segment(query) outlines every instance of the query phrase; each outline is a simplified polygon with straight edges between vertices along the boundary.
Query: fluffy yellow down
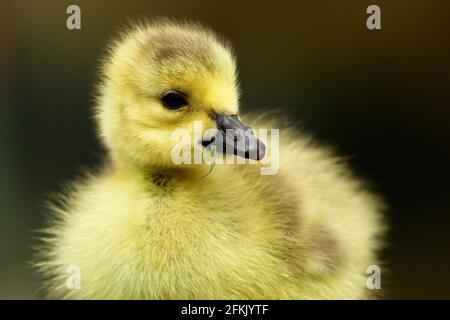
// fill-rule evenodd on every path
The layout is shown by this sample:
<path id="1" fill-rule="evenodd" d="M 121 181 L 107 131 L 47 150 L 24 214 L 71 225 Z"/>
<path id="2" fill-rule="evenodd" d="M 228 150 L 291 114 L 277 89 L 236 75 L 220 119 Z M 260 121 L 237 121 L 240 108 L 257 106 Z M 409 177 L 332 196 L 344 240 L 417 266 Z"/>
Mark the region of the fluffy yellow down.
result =
<path id="1" fill-rule="evenodd" d="M 376 254 L 384 227 L 381 218 L 382 205 L 327 149 L 313 145 L 309 138 L 264 117 L 241 117 L 255 128 L 280 128 L 280 171 L 275 175 L 260 175 L 260 165 L 217 165 L 208 176 L 201 178 L 208 169 L 206 165 L 174 165 L 169 158 L 175 142 L 171 140 L 171 132 L 177 128 L 189 128 L 194 120 L 202 120 L 205 128 L 215 128 L 215 122 L 207 115 L 212 111 L 234 114 L 239 112 L 237 84 L 234 59 L 227 45 L 209 30 L 190 24 L 179 24 L 166 21 L 152 24 L 141 24 L 127 32 L 114 44 L 104 63 L 96 110 L 99 134 L 107 150 L 107 160 L 103 168 L 72 182 L 64 195 L 59 195 L 55 204 L 49 206 L 51 217 L 34 263 L 41 276 L 45 294 L 50 298 L 95 299 L 359 299 L 372 297 L 372 291 L 366 288 L 366 270 L 369 265 L 380 264 Z M 183 90 L 190 98 L 186 110 L 169 110 L 161 104 L 160 95 L 170 89 Z M 80 267 L 81 289 L 67 288 L 68 269 L 72 264 Z"/>

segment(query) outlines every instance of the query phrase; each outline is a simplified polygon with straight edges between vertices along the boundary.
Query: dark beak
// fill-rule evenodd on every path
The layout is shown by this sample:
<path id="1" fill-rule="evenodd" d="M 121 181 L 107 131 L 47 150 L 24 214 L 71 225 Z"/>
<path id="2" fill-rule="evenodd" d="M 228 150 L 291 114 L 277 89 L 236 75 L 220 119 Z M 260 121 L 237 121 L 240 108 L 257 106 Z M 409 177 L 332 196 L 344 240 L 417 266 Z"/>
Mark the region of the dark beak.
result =
<path id="1" fill-rule="evenodd" d="M 241 122 L 236 115 L 227 115 L 222 113 L 216 116 L 216 121 L 218 130 L 216 135 L 210 140 L 206 141 L 202 141 L 203 146 L 210 148 L 215 145 L 217 151 L 224 153 L 233 154 L 247 159 L 258 160 L 264 159 L 266 146 L 265 144 L 255 137 L 252 129 Z"/>

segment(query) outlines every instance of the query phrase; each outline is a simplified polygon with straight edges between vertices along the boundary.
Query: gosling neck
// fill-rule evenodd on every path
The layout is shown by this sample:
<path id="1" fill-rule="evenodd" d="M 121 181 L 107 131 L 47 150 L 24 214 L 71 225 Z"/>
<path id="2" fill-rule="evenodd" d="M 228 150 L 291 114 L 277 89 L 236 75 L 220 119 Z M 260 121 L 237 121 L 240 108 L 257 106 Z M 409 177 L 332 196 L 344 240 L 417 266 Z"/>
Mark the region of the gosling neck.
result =
<path id="1" fill-rule="evenodd" d="M 137 163 L 125 157 L 114 157 L 113 162 L 114 171 L 119 175 L 124 176 L 128 179 L 132 179 L 134 178 L 147 180 L 157 187 L 165 187 L 169 181 L 172 182 L 176 181 L 180 182 L 186 180 L 194 181 L 202 178 L 202 177 L 208 168 L 202 165 L 187 167 L 167 167 L 151 165 L 147 164 L 145 165 Z"/>

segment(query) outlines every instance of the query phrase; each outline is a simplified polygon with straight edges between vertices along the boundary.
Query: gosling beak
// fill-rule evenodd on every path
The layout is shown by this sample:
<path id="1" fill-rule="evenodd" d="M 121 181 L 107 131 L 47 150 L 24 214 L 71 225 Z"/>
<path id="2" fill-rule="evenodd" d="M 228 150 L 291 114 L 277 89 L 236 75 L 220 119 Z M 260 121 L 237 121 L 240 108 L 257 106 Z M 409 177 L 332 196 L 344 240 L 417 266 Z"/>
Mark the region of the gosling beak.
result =
<path id="1" fill-rule="evenodd" d="M 209 148 L 215 146 L 217 151 L 224 153 L 233 154 L 247 159 L 258 160 L 262 160 L 265 155 L 265 151 L 266 147 L 264 143 L 255 137 L 252 129 L 241 122 L 236 115 L 228 115 L 221 113 L 216 116 L 216 121 L 218 130 L 216 135 L 209 140 L 203 140 L 202 145 Z"/>

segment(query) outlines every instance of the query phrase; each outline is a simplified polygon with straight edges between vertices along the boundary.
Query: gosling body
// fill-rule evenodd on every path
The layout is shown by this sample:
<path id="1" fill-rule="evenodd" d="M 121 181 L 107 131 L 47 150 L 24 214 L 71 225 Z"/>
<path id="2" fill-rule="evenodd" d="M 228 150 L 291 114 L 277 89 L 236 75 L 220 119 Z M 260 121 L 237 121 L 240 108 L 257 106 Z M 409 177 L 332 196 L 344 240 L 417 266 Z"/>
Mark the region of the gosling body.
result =
<path id="1" fill-rule="evenodd" d="M 44 241 L 35 264 L 41 275 L 46 296 L 52 298 L 91 299 L 359 299 L 373 297 L 366 285 L 366 267 L 380 263 L 377 256 L 384 227 L 381 218 L 382 204 L 328 149 L 314 145 L 311 139 L 264 116 L 239 116 L 256 128 L 280 128 L 280 170 L 274 175 L 260 175 L 261 164 L 233 165 L 216 165 L 206 177 L 208 165 L 175 165 L 169 156 L 174 146 L 170 133 L 178 127 L 190 128 L 193 121 L 203 121 L 206 129 L 217 128 L 211 113 L 239 114 L 238 97 L 234 60 L 227 46 L 210 31 L 198 26 L 164 22 L 142 25 L 125 34 L 114 44 L 104 65 L 96 112 L 99 133 L 107 150 L 107 161 L 101 169 L 73 182 L 67 192 L 50 208 L 52 220 L 45 232 Z M 168 90 L 179 90 L 189 97 L 186 110 L 169 110 L 161 104 L 161 95 Z M 80 271 L 80 288 L 69 288 L 67 268 L 76 265 Z"/>

